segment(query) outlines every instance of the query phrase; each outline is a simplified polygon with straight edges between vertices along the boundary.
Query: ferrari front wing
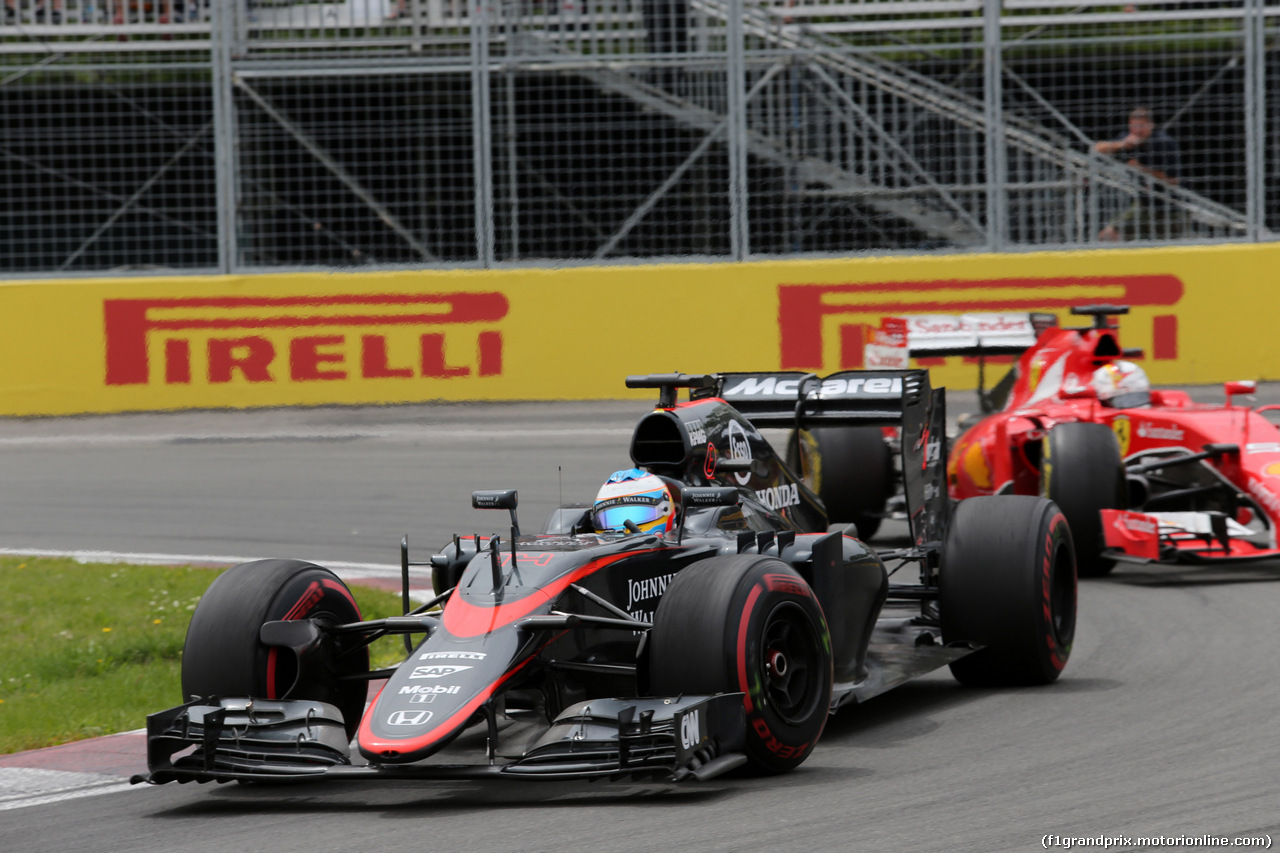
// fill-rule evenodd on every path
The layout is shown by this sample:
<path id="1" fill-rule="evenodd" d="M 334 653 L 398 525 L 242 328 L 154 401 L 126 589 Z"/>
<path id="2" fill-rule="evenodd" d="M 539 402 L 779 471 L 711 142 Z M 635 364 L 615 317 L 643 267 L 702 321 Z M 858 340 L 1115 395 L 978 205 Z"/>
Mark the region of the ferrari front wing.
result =
<path id="1" fill-rule="evenodd" d="M 1102 555 L 1115 561 L 1135 563 L 1202 564 L 1222 562 L 1247 562 L 1280 556 L 1280 550 L 1258 540 L 1260 535 L 1220 512 L 1140 512 L 1124 510 L 1106 509 L 1101 511 L 1106 547 Z"/>

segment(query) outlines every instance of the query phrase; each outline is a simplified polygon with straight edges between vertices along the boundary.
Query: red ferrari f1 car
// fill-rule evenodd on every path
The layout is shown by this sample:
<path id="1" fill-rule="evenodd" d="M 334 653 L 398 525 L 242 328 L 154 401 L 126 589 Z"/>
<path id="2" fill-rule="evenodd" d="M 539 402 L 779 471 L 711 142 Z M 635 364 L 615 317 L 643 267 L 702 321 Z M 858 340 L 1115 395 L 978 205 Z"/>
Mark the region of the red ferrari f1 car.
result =
<path id="1" fill-rule="evenodd" d="M 1182 391 L 1150 389 L 1140 368 L 1130 361 L 1142 352 L 1121 347 L 1116 316 L 1128 313 L 1127 306 L 1073 306 L 1070 313 L 1093 318 L 1090 326 L 1061 328 L 1052 313 L 905 318 L 888 325 L 880 338 L 917 356 L 962 355 L 1017 355 L 1013 370 L 990 391 L 978 389 L 986 415 L 952 442 L 947 471 L 949 491 L 957 499 L 996 494 L 1040 494 L 1060 505 L 1072 528 L 1081 575 L 1104 575 L 1118 562 L 1199 564 L 1244 561 L 1278 556 L 1277 527 L 1280 522 L 1280 430 L 1263 414 L 1280 406 L 1236 406 L 1234 398 L 1256 391 L 1255 381 L 1226 382 L 1224 404 L 1197 404 Z"/>
<path id="2" fill-rule="evenodd" d="M 944 485 L 944 398 L 920 370 L 839 373 L 825 378 L 788 373 L 638 376 L 626 384 L 659 391 L 658 406 L 635 427 L 628 468 L 611 475 L 593 503 L 560 507 L 537 535 L 520 534 L 513 489 L 475 492 L 473 506 L 510 512 L 511 536 L 456 536 L 427 563 L 411 564 L 402 542 L 406 614 L 365 622 L 343 581 L 319 565 L 295 560 L 264 560 L 233 567 L 214 582 L 193 613 L 181 664 L 185 703 L 147 718 L 148 772 L 135 781 L 305 780 L 319 778 L 706 779 L 745 764 L 765 773 L 793 769 L 811 753 L 830 713 L 945 665 L 966 684 L 1046 683 L 1058 678 L 1070 652 L 1075 623 L 1076 575 L 1070 533 L 1059 509 L 1042 497 L 998 496 L 964 502 L 954 513 Z M 848 522 L 861 481 L 840 471 L 842 430 L 898 429 L 911 545 L 880 552 L 828 524 Z M 824 485 L 812 491 L 763 437 L 759 426 L 825 429 Z M 368 645 L 386 634 L 405 634 L 407 656 L 395 667 L 370 671 Z M 407 605 L 409 566 L 430 565 L 437 596 L 414 610 Z M 366 707 L 367 686 L 385 682 Z M 905 566 L 908 581 L 890 581 Z"/>

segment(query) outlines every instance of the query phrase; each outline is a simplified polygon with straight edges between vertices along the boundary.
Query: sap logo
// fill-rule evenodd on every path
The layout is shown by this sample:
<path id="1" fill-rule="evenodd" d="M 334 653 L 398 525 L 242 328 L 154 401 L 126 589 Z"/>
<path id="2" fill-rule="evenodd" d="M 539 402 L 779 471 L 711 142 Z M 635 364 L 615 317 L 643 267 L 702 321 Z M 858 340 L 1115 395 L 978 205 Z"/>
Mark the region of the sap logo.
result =
<path id="1" fill-rule="evenodd" d="M 685 750 L 692 750 L 702 742 L 700 715 L 700 710 L 693 710 L 682 716 L 680 727 L 681 747 Z"/>
<path id="2" fill-rule="evenodd" d="M 410 676 L 411 679 L 428 678 L 439 678 L 455 674 L 472 668 L 471 666 L 451 665 L 416 666 Z"/>
<path id="3" fill-rule="evenodd" d="M 438 651 L 436 652 L 425 652 L 419 656 L 419 660 L 442 659 L 456 659 L 480 661 L 485 659 L 487 653 L 476 652 L 454 651 Z"/>
<path id="4" fill-rule="evenodd" d="M 413 685 L 400 688 L 399 695 L 408 695 L 412 697 L 411 701 L 428 701 L 436 695 L 457 695 L 461 688 L 457 685 L 437 685 L 427 686 Z"/>
<path id="5" fill-rule="evenodd" d="M 729 444 L 729 457 L 732 461 L 749 463 L 753 462 L 752 450 L 744 427 L 738 421 L 730 421 L 727 429 Z M 742 485 L 749 483 L 751 476 L 749 471 L 734 472 L 735 480 Z"/>
<path id="6" fill-rule="evenodd" d="M 431 711 L 423 709 L 410 711 L 400 710 L 393 712 L 387 719 L 387 725 L 392 726 L 417 726 L 422 725 L 430 720 L 433 715 Z"/>

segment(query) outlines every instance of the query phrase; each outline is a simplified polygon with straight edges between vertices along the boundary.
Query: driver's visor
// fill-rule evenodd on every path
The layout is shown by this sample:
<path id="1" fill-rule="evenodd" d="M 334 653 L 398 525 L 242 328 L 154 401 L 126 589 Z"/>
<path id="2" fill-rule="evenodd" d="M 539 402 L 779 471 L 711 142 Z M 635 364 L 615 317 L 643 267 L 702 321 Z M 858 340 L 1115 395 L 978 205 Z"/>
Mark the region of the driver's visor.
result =
<path id="1" fill-rule="evenodd" d="M 596 530 L 626 530 L 625 522 L 630 521 L 638 527 L 643 527 L 661 519 L 666 515 L 663 509 L 663 496 L 656 494 L 642 494 L 619 497 L 599 502 L 592 511 Z"/>
<path id="2" fill-rule="evenodd" d="M 1150 393 L 1144 390 L 1120 394 L 1113 397 L 1107 401 L 1107 405 L 1114 408 L 1136 408 L 1150 405 Z"/>

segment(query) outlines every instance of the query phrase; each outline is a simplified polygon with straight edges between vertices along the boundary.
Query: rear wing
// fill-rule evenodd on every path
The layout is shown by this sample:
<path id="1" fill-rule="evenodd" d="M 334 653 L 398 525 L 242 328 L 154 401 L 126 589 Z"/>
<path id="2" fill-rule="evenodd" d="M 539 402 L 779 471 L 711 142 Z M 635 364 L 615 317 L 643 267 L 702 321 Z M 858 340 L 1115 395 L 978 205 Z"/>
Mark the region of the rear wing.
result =
<path id="1" fill-rule="evenodd" d="M 980 313 L 957 315 L 935 314 L 882 318 L 880 329 L 873 329 L 864 348 L 864 362 L 870 368 L 907 368 L 911 358 L 960 356 L 975 357 L 978 363 L 977 397 L 983 414 L 1002 409 L 1015 378 L 1011 371 L 988 392 L 986 388 L 986 358 L 992 356 L 1018 356 L 1035 345 L 1042 331 L 1058 325 L 1056 314 L 1037 313 Z"/>
<path id="2" fill-rule="evenodd" d="M 946 439 L 945 397 L 942 389 L 932 389 L 927 370 L 843 371 L 824 377 L 796 372 L 714 374 L 714 383 L 688 384 L 691 400 L 718 396 L 758 427 L 807 429 L 813 427 L 893 427 L 899 429 L 904 490 L 913 542 L 918 546 L 942 541 L 950 515 L 945 481 Z"/>
<path id="3" fill-rule="evenodd" d="M 867 367 L 905 368 L 909 357 L 925 357 L 1018 355 L 1035 344 L 1039 335 L 1044 329 L 1057 325 L 1057 317 L 1052 313 L 978 313 L 958 315 L 934 314 L 883 318 L 879 329 L 874 330 L 863 350 Z"/>
<path id="4" fill-rule="evenodd" d="M 924 411 L 931 391 L 927 370 L 916 370 L 843 371 L 824 378 L 798 372 L 717 374 L 719 397 L 732 405 L 758 427 L 788 427 L 797 425 L 798 418 L 806 425 L 826 425 L 901 426 L 913 411 Z M 703 396 L 694 391 L 691 400 Z"/>

